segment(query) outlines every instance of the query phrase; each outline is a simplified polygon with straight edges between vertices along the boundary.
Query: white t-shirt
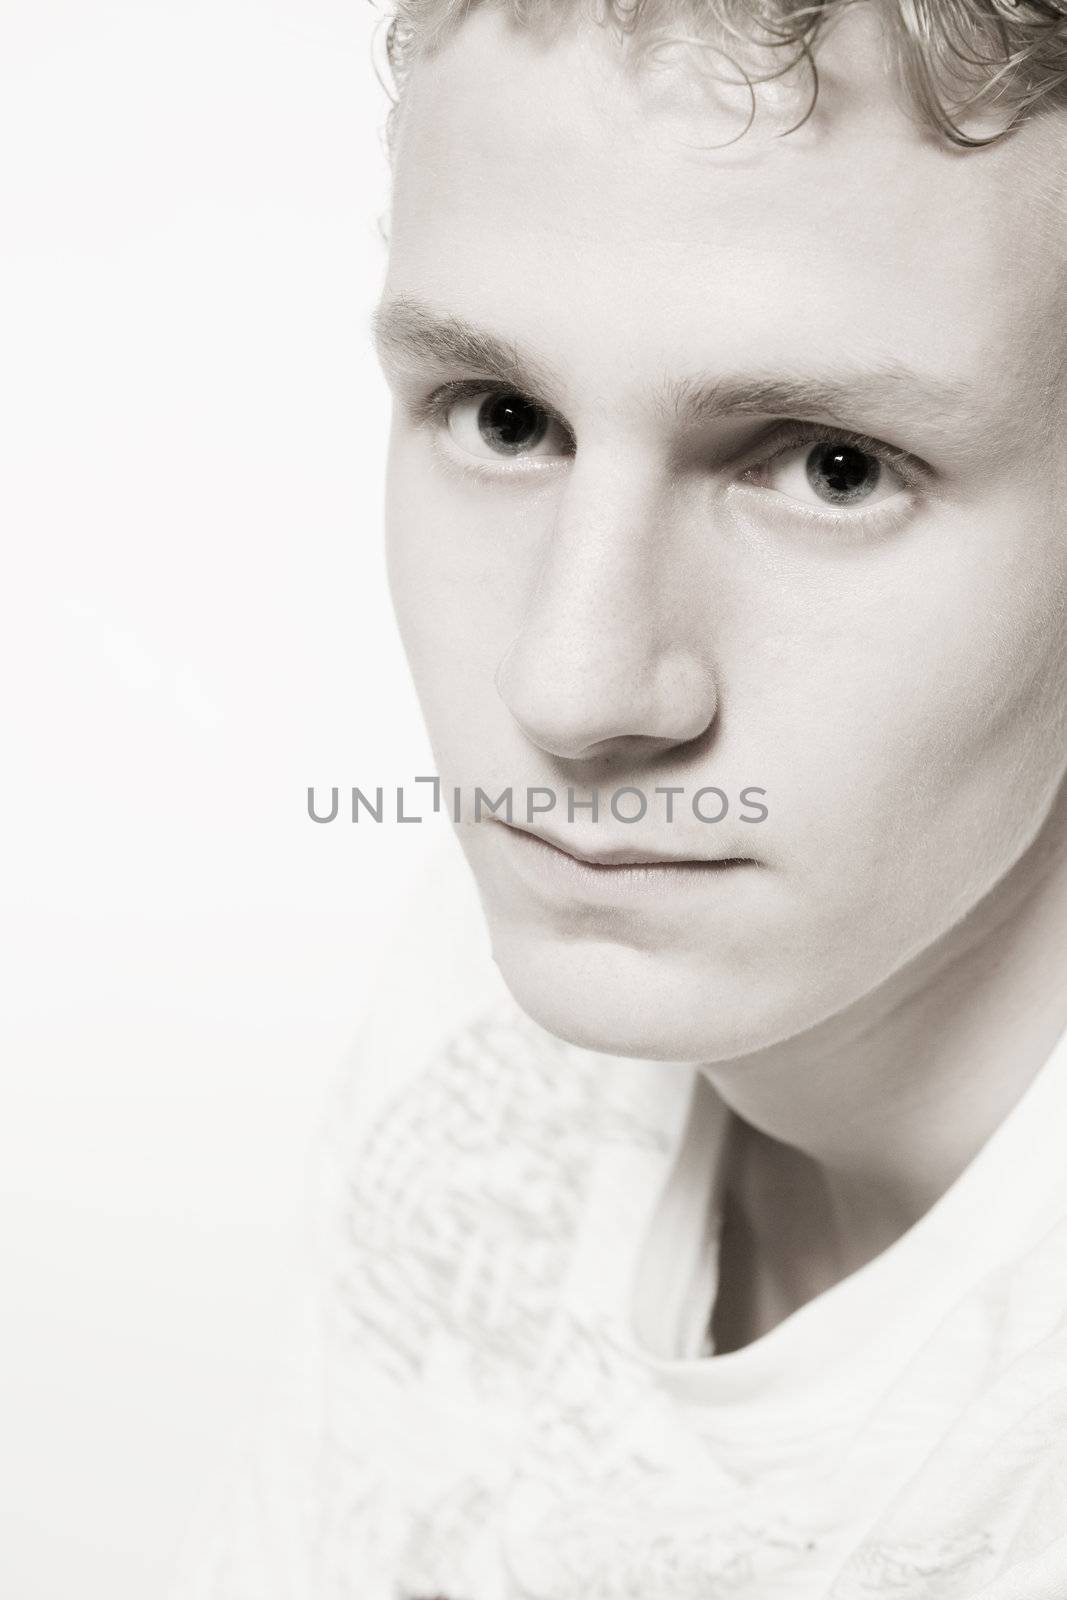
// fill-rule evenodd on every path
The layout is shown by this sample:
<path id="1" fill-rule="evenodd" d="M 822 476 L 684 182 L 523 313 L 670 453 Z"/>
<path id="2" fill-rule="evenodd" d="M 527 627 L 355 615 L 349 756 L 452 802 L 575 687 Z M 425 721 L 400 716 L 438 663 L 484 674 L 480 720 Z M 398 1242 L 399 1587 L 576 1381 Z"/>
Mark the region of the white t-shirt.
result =
<path id="1" fill-rule="evenodd" d="M 891 1247 L 744 1348 L 716 1357 L 705 1343 L 716 1282 L 720 1155 L 730 1114 L 696 1067 L 605 1056 L 554 1039 L 516 1007 L 492 963 L 465 868 L 447 851 L 422 891 L 417 922 L 332 1101 L 320 1167 L 322 1227 L 291 1385 L 225 1498 L 193 1533 L 174 1600 L 865 1600 L 1067 1600 L 1067 1038 L 1060 1044 L 988 1143 L 940 1200 Z M 439 915 L 460 909 L 461 925 L 445 937 Z"/>

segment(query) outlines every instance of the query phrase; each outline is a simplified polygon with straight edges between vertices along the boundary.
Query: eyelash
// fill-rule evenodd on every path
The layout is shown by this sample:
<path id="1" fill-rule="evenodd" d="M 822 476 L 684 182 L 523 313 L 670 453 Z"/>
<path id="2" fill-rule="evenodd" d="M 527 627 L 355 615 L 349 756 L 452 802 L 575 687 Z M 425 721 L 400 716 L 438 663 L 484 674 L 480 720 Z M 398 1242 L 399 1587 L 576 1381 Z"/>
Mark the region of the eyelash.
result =
<path id="1" fill-rule="evenodd" d="M 550 407 L 513 387 L 481 379 L 457 379 L 441 384 L 426 396 L 415 401 L 412 407 L 414 421 L 421 424 L 442 418 L 449 407 L 458 400 L 471 398 L 477 395 L 514 396 L 524 399 L 565 428 L 567 424 Z"/>
<path id="2" fill-rule="evenodd" d="M 780 423 L 741 469 L 741 479 L 758 488 L 750 475 L 761 469 L 766 471 L 780 458 L 806 445 L 827 444 L 843 444 L 870 456 L 900 476 L 905 491 L 912 497 L 931 490 L 935 473 L 928 464 L 906 451 L 858 431 L 832 427 L 826 424 L 791 420 Z M 824 520 L 845 518 L 853 522 L 887 516 L 895 505 L 895 501 L 883 501 L 871 508 L 842 512 L 830 506 L 818 507 L 796 502 L 791 509 L 801 516 Z"/>
<path id="3" fill-rule="evenodd" d="M 863 452 L 898 474 L 912 495 L 930 487 L 934 474 L 928 464 L 906 451 L 861 432 L 820 423 L 790 420 L 779 423 L 741 463 L 741 481 L 761 468 L 766 469 L 782 456 L 806 444 L 841 443 Z M 574 439 L 564 418 L 552 408 L 514 388 L 477 379 L 459 379 L 441 385 L 410 407 L 413 421 L 419 427 L 439 427 L 445 424 L 449 408 L 459 401 L 481 395 L 521 395 Z M 472 461 L 460 462 L 450 455 L 448 463 L 465 476 L 483 481 L 518 472 L 530 473 L 530 466 L 509 465 L 505 457 L 495 466 Z M 822 518 L 840 518 L 842 513 L 828 507 L 824 510 L 798 505 L 799 514 Z M 881 506 L 867 512 L 857 511 L 846 513 L 851 520 L 876 516 Z"/>

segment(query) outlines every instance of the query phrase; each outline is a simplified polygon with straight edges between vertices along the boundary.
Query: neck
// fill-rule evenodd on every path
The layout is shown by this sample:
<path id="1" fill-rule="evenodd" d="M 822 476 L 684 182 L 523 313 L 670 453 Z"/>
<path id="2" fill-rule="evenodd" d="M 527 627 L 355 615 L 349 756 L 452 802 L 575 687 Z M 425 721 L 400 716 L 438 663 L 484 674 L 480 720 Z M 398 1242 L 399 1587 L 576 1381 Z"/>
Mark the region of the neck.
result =
<path id="1" fill-rule="evenodd" d="M 809 1217 L 805 1254 L 811 1262 L 811 1294 L 873 1257 L 915 1222 L 962 1172 L 1014 1106 L 1067 1027 L 1067 989 L 1061 959 L 1067 936 L 1067 832 L 1054 816 L 1016 865 L 969 915 L 928 951 L 847 1011 L 798 1037 L 735 1060 L 701 1069 L 743 1126 L 730 1181 L 736 1204 L 744 1210 L 757 1255 L 779 1254 L 779 1278 L 785 1269 L 785 1213 L 793 1259 Z M 799 1304 L 807 1295 L 794 1285 L 790 1297 Z"/>

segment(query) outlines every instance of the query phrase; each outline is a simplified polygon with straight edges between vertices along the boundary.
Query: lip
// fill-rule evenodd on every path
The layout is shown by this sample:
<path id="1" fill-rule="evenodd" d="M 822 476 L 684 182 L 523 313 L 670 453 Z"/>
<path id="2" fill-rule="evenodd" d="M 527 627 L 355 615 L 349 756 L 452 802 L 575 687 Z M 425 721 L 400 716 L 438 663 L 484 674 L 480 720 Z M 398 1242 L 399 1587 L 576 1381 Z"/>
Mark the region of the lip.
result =
<path id="1" fill-rule="evenodd" d="M 593 866 L 613 867 L 642 865 L 659 866 L 723 865 L 733 861 L 740 862 L 741 858 L 722 857 L 718 858 L 689 857 L 675 856 L 622 848 L 594 852 L 568 848 L 553 836 L 530 829 L 524 829 L 513 823 L 503 823 L 513 831 L 538 841 L 582 864 Z"/>
<path id="2" fill-rule="evenodd" d="M 567 849 L 548 836 L 501 821 L 499 826 L 513 841 L 512 857 L 519 869 L 531 874 L 539 882 L 614 898 L 621 892 L 642 891 L 665 892 L 690 886 L 706 888 L 711 878 L 721 878 L 742 867 L 756 867 L 754 859 L 745 857 L 702 858 L 658 855 L 649 852 L 623 848 L 586 853 Z"/>

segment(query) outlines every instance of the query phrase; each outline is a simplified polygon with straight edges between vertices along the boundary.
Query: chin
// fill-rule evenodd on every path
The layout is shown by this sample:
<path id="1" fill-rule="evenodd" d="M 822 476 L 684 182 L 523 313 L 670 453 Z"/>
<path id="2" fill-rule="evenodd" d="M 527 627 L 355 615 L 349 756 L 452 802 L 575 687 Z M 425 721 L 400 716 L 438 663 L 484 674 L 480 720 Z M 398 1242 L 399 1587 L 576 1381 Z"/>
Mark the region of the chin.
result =
<path id="1" fill-rule="evenodd" d="M 801 1031 L 816 1021 L 809 988 L 805 1007 L 762 972 L 727 970 L 708 960 L 697 965 L 677 954 L 637 949 L 617 941 L 534 936 L 507 928 L 491 928 L 493 958 L 511 995 L 526 1014 L 549 1033 L 571 1044 L 613 1056 L 689 1063 L 722 1061 L 744 1056 Z"/>

